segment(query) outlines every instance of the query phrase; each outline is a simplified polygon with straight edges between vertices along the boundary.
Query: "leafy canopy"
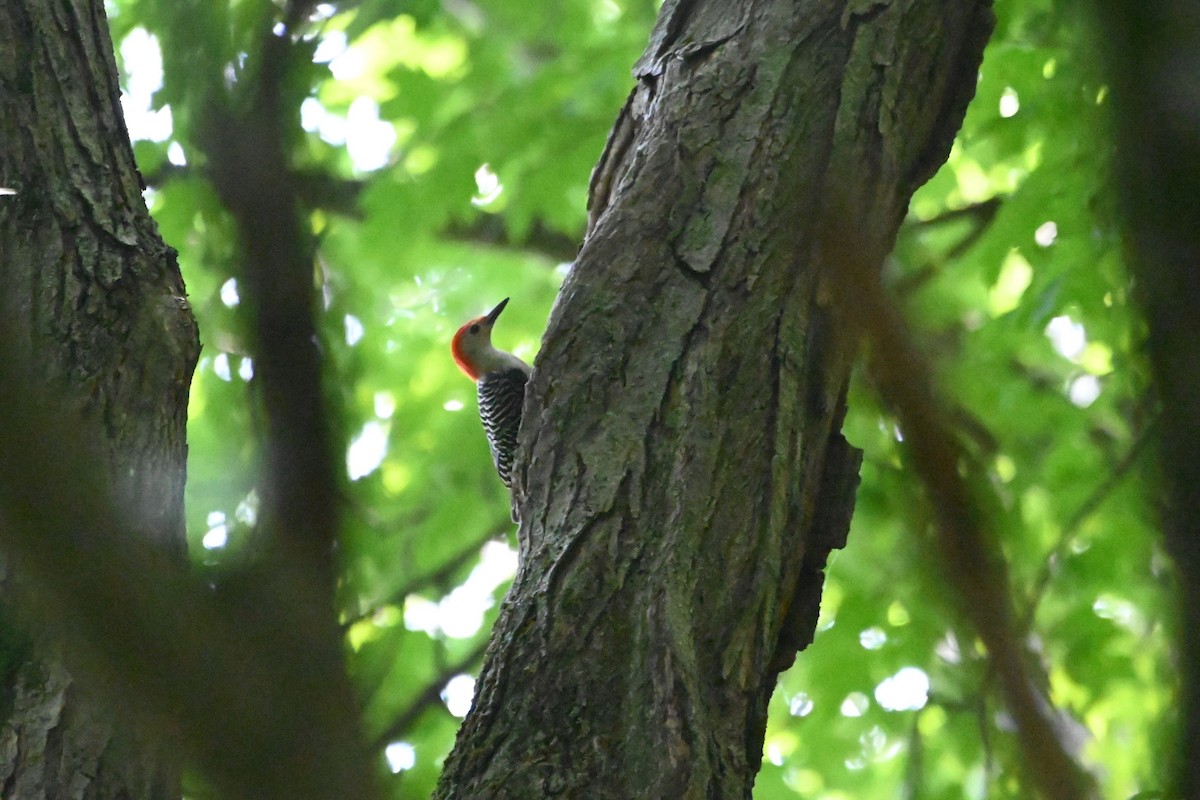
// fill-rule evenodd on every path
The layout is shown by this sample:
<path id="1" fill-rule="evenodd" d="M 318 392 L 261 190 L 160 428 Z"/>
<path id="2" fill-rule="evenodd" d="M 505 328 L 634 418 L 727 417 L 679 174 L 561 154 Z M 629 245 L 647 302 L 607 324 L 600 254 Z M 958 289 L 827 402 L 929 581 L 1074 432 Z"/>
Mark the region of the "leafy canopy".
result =
<path id="1" fill-rule="evenodd" d="M 550 14 L 539 3 L 368 0 L 320 6 L 287 84 L 293 153 L 318 241 L 321 344 L 346 456 L 342 605 L 353 669 L 395 798 L 427 798 L 467 703 L 482 644 L 515 564 L 503 487 L 493 473 L 475 411 L 474 387 L 454 369 L 446 345 L 459 323 L 511 295 L 497 341 L 529 360 L 584 223 L 587 182 L 656 14 L 655 3 L 632 0 L 562 0 Z M 1089 56 L 1087 29 L 1072 11 L 1047 0 L 1002 0 L 975 99 L 947 164 L 915 198 L 886 276 L 938 371 L 939 388 L 956 409 L 955 426 L 986 473 L 1018 609 L 1067 733 L 1112 799 L 1162 787 L 1162 722 L 1172 703 L 1163 559 L 1154 533 L 1142 447 L 1153 413 L 1141 400 L 1146 373 L 1112 211 L 1105 89 Z M 930 556 L 931 514 L 905 462 L 901 432 L 861 380 L 853 388 L 846 434 L 867 453 L 850 544 L 831 561 L 816 641 L 784 676 L 774 698 L 756 797 L 865 798 L 1020 797 L 1021 765 L 983 653 L 955 607 Z M 258 508 L 255 487 L 259 435 L 232 223 L 203 175 L 204 98 L 246 79 L 248 61 L 278 10 L 265 0 L 108 0 L 108 10 L 124 76 L 126 113 L 160 232 L 178 251 L 205 345 L 190 400 L 188 513 L 190 549 L 201 568 L 218 570 L 242 559 Z"/>

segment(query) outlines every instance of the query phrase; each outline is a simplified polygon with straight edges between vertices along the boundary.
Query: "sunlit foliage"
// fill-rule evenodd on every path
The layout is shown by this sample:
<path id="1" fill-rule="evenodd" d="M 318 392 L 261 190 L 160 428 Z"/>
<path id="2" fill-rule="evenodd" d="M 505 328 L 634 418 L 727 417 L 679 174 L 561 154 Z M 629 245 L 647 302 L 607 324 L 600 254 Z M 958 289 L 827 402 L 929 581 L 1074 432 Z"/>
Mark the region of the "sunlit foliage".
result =
<path id="1" fill-rule="evenodd" d="M 316 272 L 327 388 L 345 454 L 342 613 L 369 730 L 398 799 L 428 797 L 466 706 L 483 641 L 514 566 L 507 501 L 489 462 L 470 383 L 453 368 L 446 346 L 459 322 L 511 297 L 496 338 L 530 360 L 574 245 L 582 238 L 589 172 L 632 82 L 630 72 L 657 14 L 651 0 L 565 0 L 556 4 L 366 0 L 319 7 L 289 87 L 294 154 L 321 249 Z M 1009 559 L 1014 601 L 1067 736 L 1112 799 L 1162 787 L 1161 741 L 1170 735 L 1168 568 L 1156 541 L 1143 441 L 1153 422 L 1131 293 L 1113 220 L 1105 89 L 1097 74 L 1084 21 L 1047 0 L 1002 0 L 975 99 L 948 163 L 915 199 L 886 274 L 956 411 L 953 425 L 990 479 L 987 501 Z M 931 514 L 898 446 L 904 436 L 861 380 L 853 386 L 847 435 L 867 453 L 850 544 L 832 560 L 816 641 L 783 677 L 773 702 L 757 798 L 1020 797 L 1021 766 L 983 654 L 943 586 L 929 543 Z M 190 399 L 188 517 L 192 558 L 205 570 L 237 565 L 256 517 L 255 470 L 260 429 L 232 225 L 203 174 L 204 93 L 242 80 L 277 8 L 260 0 L 110 0 L 108 7 L 127 94 L 124 109 L 163 238 L 177 248 L 205 345 Z"/>

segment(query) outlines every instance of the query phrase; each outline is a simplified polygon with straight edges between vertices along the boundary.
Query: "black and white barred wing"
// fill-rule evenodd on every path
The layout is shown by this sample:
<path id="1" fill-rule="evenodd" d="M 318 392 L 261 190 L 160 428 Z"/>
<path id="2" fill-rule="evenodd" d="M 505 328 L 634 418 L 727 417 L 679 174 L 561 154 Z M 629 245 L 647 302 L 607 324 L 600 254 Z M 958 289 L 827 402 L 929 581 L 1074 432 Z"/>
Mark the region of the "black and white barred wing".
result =
<path id="1" fill-rule="evenodd" d="M 486 375 L 478 381 L 478 394 L 480 413 L 495 466 L 505 487 L 511 487 L 511 471 L 521 417 L 525 385 L 529 377 L 521 370 L 515 368 Z"/>

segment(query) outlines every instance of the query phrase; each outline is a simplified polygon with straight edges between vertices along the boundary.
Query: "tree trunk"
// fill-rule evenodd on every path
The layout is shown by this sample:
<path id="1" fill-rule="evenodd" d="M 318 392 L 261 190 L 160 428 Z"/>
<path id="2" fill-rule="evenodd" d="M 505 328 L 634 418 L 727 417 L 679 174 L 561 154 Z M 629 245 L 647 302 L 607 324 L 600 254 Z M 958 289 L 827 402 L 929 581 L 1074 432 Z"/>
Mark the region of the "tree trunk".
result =
<path id="1" fill-rule="evenodd" d="M 826 554 L 843 543 L 853 504 L 860 455 L 839 434 L 855 343 L 837 317 L 819 251 L 832 207 L 854 209 L 854 218 L 835 221 L 858 237 L 852 246 L 873 257 L 889 251 L 912 193 L 944 161 L 970 98 L 992 18 L 987 1 L 822 2 L 681 0 L 665 4 L 646 53 L 635 68 L 637 83 L 594 176 L 591 233 L 558 299 L 528 391 L 523 432 L 521 568 L 495 627 L 474 703 L 439 785 L 438 798 L 748 797 L 760 764 L 767 705 L 778 675 L 813 637 Z"/>
<path id="2" fill-rule="evenodd" d="M 1147 331 L 1145 345 L 1153 371 L 1155 400 L 1159 408 L 1158 441 L 1163 496 L 1159 500 L 1165 548 L 1175 562 L 1179 613 L 1174 663 L 1178 673 L 1178 743 L 1174 756 L 1175 785 L 1171 797 L 1200 798 L 1200 454 L 1200 395 L 1197 391 L 1200 362 L 1200 232 L 1197 225 L 1200 191 L 1200 96 L 1195 88 L 1200 47 L 1200 9 L 1190 0 L 1106 0 L 1095 5 L 1113 97 L 1117 139 L 1116 171 L 1127 229 L 1128 257 L 1138 297 L 1144 308 Z"/>
<path id="3" fill-rule="evenodd" d="M 0 309 L 10 343 L 83 419 L 108 458 L 109 482 L 130 533 L 147 537 L 180 560 L 185 554 L 183 507 L 186 401 L 198 350 L 196 331 L 173 251 L 162 242 L 141 198 L 141 184 L 118 102 L 119 92 L 113 50 L 101 0 L 11 0 L 0 4 L 0 186 L 16 192 L 0 196 Z M 0 733 L 0 793 L 6 798 L 179 798 L 178 773 L 166 746 L 153 747 L 97 698 L 86 695 L 54 659 L 46 643 L 34 640 L 33 656 L 9 625 L 3 627 L 3 703 Z M 5 576 L 5 594 L 11 593 L 13 576 Z"/>

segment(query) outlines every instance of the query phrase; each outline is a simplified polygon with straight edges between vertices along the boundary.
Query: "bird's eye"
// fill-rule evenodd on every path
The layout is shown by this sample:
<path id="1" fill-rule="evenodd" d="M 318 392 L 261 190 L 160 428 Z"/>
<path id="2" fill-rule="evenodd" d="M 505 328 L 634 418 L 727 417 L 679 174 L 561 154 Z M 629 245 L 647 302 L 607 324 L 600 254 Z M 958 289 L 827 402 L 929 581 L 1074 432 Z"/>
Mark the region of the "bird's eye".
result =
<path id="1" fill-rule="evenodd" d="M 480 328 L 479 324 L 472 324 L 469 330 L 471 334 L 475 334 L 479 332 Z"/>

